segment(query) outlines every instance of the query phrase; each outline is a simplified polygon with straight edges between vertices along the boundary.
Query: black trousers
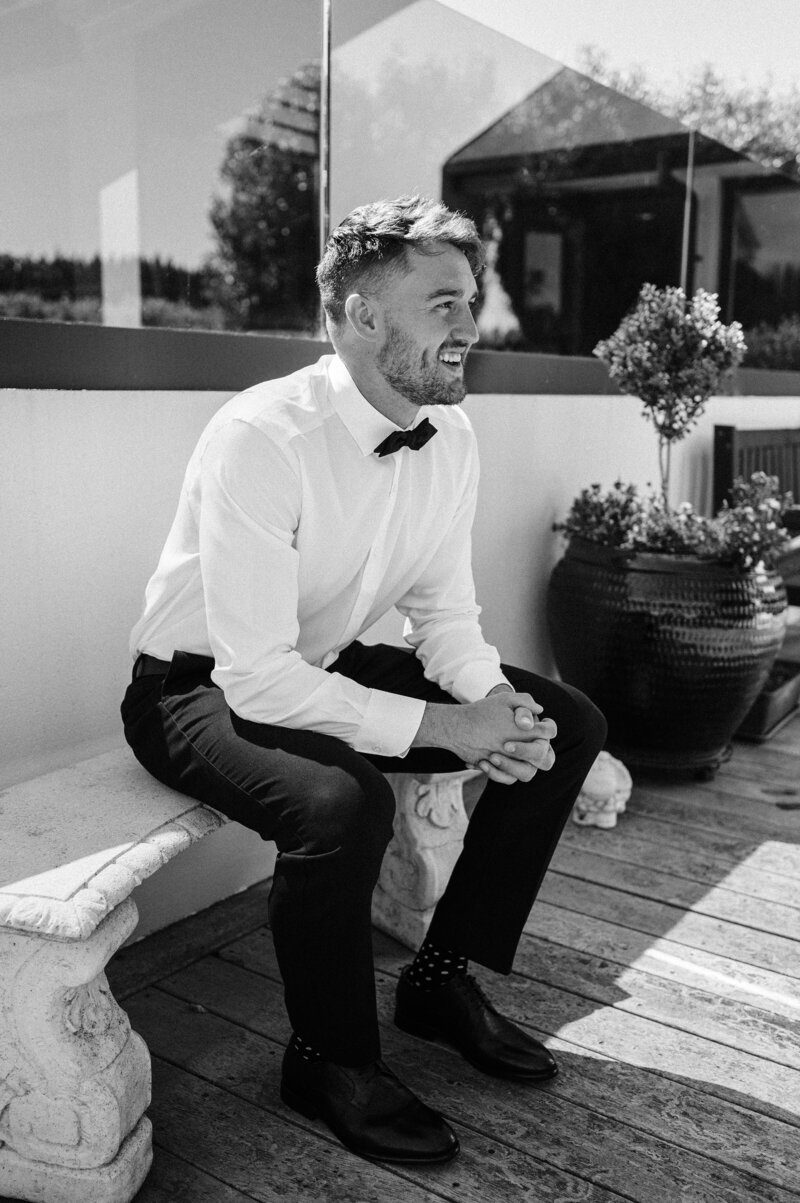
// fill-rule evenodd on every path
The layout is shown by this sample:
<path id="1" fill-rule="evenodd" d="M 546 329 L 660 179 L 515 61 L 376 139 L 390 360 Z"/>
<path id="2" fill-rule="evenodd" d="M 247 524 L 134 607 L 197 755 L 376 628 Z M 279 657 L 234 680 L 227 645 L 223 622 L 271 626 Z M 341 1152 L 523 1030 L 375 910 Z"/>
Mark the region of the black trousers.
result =
<path id="1" fill-rule="evenodd" d="M 319 733 L 250 722 L 233 713 L 210 678 L 212 660 L 178 651 L 166 676 L 141 676 L 130 684 L 121 707 L 126 737 L 138 760 L 160 781 L 219 810 L 277 844 L 278 855 L 268 909 L 291 1026 L 331 1061 L 356 1065 L 378 1057 L 379 1047 L 371 937 L 371 896 L 392 831 L 395 801 L 383 771 L 440 772 L 463 769 L 463 763 L 454 753 L 434 748 L 412 748 L 404 759 L 362 754 L 335 738 Z M 429 936 L 439 944 L 500 972 L 509 973 L 519 938 L 564 824 L 585 777 L 606 737 L 605 719 L 578 690 L 509 666 L 502 669 L 516 690 L 530 693 L 557 725 L 554 768 L 509 786 L 489 781 L 472 814 L 461 854 L 432 920 Z M 418 658 L 400 648 L 353 643 L 330 668 L 370 687 L 435 702 L 455 703 L 453 698 L 425 679 Z"/>

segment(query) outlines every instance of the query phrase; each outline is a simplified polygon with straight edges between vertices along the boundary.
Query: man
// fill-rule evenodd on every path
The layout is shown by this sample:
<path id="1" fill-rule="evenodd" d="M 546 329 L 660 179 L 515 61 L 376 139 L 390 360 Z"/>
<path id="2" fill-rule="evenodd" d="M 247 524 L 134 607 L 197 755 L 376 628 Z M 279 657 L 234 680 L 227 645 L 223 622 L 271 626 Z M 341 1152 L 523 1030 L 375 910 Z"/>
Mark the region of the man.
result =
<path id="1" fill-rule="evenodd" d="M 508 974 L 523 926 L 566 818 L 605 736 L 604 718 L 578 691 L 502 664 L 480 632 L 470 564 L 470 534 L 479 475 L 473 432 L 462 410 L 465 356 L 478 336 L 472 313 L 484 251 L 472 222 L 429 200 L 405 198 L 358 208 L 332 234 L 316 273 L 335 354 L 284 379 L 259 384 L 229 401 L 208 424 L 189 464 L 178 510 L 133 636 L 134 676 L 122 706 L 127 737 L 142 765 L 164 782 L 227 813 L 279 847 L 268 911 L 294 1034 L 283 1059 L 281 1091 L 284 1102 L 305 1116 L 322 1118 L 348 1148 L 366 1157 L 406 1163 L 445 1162 L 459 1150 L 456 1136 L 442 1117 L 419 1101 L 380 1060 L 369 905 L 392 826 L 394 799 L 383 771 L 446 771 L 479 765 L 488 782 L 473 814 L 463 849 L 420 952 L 398 985 L 395 1020 L 405 1031 L 454 1044 L 469 1061 L 490 1074 L 539 1083 L 557 1072 L 549 1051 L 494 1010 L 467 972 L 468 958 Z M 357 637 L 393 606 L 406 616 L 406 649 L 362 645 Z"/>

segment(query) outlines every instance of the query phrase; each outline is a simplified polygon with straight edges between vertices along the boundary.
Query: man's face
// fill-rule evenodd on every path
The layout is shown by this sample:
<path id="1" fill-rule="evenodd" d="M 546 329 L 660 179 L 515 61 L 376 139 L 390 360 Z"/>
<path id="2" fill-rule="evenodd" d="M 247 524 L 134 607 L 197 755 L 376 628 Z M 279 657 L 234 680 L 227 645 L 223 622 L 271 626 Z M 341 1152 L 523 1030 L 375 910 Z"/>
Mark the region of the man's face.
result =
<path id="1" fill-rule="evenodd" d="M 378 352 L 377 368 L 390 386 L 406 399 L 416 405 L 459 404 L 465 396 L 464 363 L 468 350 L 479 337 L 471 311 L 477 294 L 475 280 L 465 255 L 451 244 L 440 244 L 431 254 L 407 249 L 406 270 L 390 274 L 380 299 L 383 308 L 384 338 Z"/>

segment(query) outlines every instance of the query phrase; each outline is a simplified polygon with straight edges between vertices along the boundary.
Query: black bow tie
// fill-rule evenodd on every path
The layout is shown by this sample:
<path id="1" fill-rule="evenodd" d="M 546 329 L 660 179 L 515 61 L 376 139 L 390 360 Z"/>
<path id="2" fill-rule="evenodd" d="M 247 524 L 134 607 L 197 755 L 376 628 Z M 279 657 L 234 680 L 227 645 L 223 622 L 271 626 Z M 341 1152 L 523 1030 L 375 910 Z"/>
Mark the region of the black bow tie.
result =
<path id="1" fill-rule="evenodd" d="M 426 418 L 415 427 L 402 431 L 394 431 L 373 450 L 381 457 L 393 453 L 405 445 L 414 451 L 423 447 L 433 436 L 438 429 Z"/>

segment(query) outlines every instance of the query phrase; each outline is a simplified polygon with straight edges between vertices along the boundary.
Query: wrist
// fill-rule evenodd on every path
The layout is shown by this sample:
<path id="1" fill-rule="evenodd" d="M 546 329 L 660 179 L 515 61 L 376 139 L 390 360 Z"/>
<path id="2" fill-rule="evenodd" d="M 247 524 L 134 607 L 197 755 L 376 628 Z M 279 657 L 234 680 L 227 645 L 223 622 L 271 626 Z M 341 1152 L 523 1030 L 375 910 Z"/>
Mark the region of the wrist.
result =
<path id="1" fill-rule="evenodd" d="M 426 703 L 422 718 L 418 730 L 411 743 L 411 747 L 438 747 L 449 748 L 451 744 L 450 733 L 450 721 L 452 717 L 450 712 L 458 709 L 457 707 L 439 703 Z"/>

